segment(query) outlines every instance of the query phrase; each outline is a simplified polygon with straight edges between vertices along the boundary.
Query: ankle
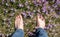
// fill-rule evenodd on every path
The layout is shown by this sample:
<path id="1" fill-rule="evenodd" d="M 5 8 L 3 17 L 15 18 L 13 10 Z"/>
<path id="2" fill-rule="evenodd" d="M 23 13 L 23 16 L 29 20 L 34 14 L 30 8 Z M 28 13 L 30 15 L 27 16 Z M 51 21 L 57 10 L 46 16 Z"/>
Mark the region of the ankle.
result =
<path id="1" fill-rule="evenodd" d="M 25 30 L 21 27 L 20 27 L 16 29 L 20 29 Z"/>
<path id="2" fill-rule="evenodd" d="M 44 29 L 46 27 L 38 26 L 36 27 L 37 29 L 40 28 Z"/>

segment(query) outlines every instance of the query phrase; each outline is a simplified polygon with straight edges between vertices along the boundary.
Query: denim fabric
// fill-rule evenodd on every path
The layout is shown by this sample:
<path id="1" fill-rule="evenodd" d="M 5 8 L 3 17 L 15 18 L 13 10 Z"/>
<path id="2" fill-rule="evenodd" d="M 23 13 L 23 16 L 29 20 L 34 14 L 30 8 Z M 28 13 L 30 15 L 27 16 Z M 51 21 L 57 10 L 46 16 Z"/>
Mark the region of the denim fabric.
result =
<path id="1" fill-rule="evenodd" d="M 37 30 L 36 28 L 36 37 L 48 37 L 47 32 L 43 29 L 42 28 L 38 28 Z"/>
<path id="2" fill-rule="evenodd" d="M 17 29 L 13 35 L 12 37 L 24 37 L 24 31 L 21 29 Z"/>
<path id="3" fill-rule="evenodd" d="M 36 30 L 36 37 L 48 37 L 47 33 L 44 29 L 40 28 L 39 28 L 37 29 Z M 24 37 L 24 31 L 20 29 L 18 30 L 16 30 L 16 31 L 13 35 L 12 37 Z"/>

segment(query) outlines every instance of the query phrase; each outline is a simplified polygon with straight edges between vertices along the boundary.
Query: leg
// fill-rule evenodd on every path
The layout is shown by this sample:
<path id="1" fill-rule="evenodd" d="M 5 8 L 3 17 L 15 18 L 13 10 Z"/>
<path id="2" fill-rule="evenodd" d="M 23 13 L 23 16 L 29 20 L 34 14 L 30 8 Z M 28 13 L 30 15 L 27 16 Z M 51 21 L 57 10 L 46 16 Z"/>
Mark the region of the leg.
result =
<path id="1" fill-rule="evenodd" d="M 16 30 L 12 37 L 24 37 L 24 31 L 21 29 L 17 29 L 19 30 Z"/>
<path id="2" fill-rule="evenodd" d="M 36 30 L 36 37 L 48 37 L 47 32 L 44 30 L 45 26 L 45 20 L 42 15 L 37 14 L 37 26 L 38 28 Z"/>
<path id="3" fill-rule="evenodd" d="M 17 29 L 13 35 L 12 37 L 24 37 L 23 25 L 23 20 L 21 15 L 18 15 L 15 20 L 15 28 Z"/>
<path id="4" fill-rule="evenodd" d="M 37 30 L 36 28 L 36 37 L 48 37 L 47 32 L 43 29 L 42 28 L 38 28 Z"/>

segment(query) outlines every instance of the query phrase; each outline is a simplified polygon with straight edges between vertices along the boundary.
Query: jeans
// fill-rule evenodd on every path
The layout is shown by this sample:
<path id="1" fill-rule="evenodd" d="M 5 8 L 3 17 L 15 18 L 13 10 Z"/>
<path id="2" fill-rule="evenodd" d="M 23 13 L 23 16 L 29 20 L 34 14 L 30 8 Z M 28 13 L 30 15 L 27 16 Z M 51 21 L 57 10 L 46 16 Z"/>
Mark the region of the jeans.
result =
<path id="1" fill-rule="evenodd" d="M 48 37 L 47 33 L 44 29 L 40 28 L 39 28 L 37 29 L 36 30 L 36 37 Z M 16 30 L 12 37 L 24 37 L 24 31 L 20 29 Z"/>

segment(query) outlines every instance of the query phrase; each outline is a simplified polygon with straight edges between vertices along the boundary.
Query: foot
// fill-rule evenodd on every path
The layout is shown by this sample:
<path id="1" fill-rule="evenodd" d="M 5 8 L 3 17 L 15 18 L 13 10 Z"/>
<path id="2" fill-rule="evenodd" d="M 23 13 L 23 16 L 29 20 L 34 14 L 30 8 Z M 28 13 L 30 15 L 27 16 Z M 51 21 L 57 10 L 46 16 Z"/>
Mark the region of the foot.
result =
<path id="1" fill-rule="evenodd" d="M 23 20 L 21 15 L 17 15 L 19 16 L 16 16 L 15 21 L 15 28 L 18 29 L 22 29 L 23 31 Z"/>
<path id="2" fill-rule="evenodd" d="M 44 30 L 45 26 L 45 20 L 41 14 L 37 14 L 37 19 L 36 17 L 37 25 L 38 28 L 43 28 Z"/>

